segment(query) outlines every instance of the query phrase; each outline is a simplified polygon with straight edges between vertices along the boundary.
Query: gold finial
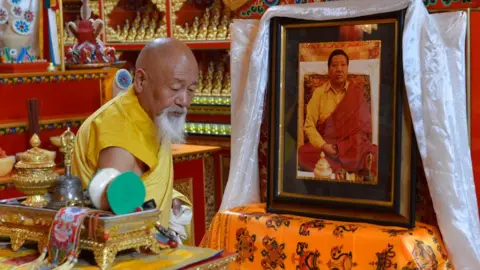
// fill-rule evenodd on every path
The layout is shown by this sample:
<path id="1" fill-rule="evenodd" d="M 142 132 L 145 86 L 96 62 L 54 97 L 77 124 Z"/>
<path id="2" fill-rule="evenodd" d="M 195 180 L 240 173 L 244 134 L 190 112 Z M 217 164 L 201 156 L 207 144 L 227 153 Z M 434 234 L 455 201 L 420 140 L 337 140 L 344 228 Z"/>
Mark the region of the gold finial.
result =
<path id="1" fill-rule="evenodd" d="M 67 166 L 71 166 L 73 151 L 74 147 L 75 137 L 74 133 L 70 131 L 70 130 L 69 126 L 66 131 L 61 135 L 61 147 L 60 151 L 64 153 L 64 165 Z"/>
<path id="2" fill-rule="evenodd" d="M 34 148 L 38 148 L 40 146 L 41 142 L 37 134 L 35 134 L 31 137 L 30 141 L 30 145 Z"/>

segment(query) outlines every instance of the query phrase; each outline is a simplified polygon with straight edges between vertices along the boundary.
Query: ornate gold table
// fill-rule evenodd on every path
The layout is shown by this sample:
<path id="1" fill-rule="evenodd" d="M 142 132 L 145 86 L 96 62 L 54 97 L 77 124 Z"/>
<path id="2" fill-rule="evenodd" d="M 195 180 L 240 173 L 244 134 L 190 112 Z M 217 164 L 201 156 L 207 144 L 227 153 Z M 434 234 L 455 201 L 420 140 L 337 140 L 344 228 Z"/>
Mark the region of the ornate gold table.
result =
<path id="1" fill-rule="evenodd" d="M 82 227 L 80 245 L 80 250 L 86 250 L 93 251 L 96 263 L 103 269 L 109 268 L 115 259 L 116 254 L 121 251 L 129 249 L 140 249 L 141 247 L 150 248 L 153 252 L 158 253 L 159 249 L 157 242 L 152 233 L 159 214 L 159 210 L 155 209 L 141 212 L 118 216 L 99 217 L 94 231 L 89 235 L 89 218 L 86 218 Z M 38 243 L 38 250 L 41 252 L 47 240 L 50 227 L 55 217 L 57 211 L 44 208 L 36 208 L 19 205 L 14 205 L 8 204 L 3 201 L 6 204 L 0 204 L 0 236 L 9 237 L 13 251 L 19 250 L 26 241 L 32 241 Z"/>

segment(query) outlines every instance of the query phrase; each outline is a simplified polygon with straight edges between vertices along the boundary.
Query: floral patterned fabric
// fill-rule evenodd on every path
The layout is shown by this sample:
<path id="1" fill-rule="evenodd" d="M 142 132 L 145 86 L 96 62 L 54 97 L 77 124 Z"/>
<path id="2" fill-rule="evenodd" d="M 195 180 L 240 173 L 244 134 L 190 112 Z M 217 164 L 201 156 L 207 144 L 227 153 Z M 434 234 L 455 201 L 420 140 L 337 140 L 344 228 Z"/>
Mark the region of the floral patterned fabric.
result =
<path id="1" fill-rule="evenodd" d="M 418 222 L 416 227 L 412 229 L 374 225 L 363 223 L 349 223 L 287 215 L 268 214 L 265 210 L 265 204 L 253 204 L 218 213 L 212 222 L 211 228 L 206 234 L 202 242 L 202 246 L 215 249 L 224 249 L 229 252 L 236 252 L 239 256 L 230 269 L 340 269 L 344 270 L 357 269 L 400 269 L 404 270 L 423 269 L 453 269 L 450 263 L 439 233 L 434 227 Z"/>

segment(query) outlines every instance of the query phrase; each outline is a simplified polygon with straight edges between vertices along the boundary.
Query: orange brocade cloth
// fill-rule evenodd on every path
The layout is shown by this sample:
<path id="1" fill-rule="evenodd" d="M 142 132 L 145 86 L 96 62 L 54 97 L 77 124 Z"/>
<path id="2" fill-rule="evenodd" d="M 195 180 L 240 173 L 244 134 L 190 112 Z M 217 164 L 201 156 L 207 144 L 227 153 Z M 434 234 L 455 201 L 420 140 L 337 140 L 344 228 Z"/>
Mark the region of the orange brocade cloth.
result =
<path id="1" fill-rule="evenodd" d="M 211 224 L 211 229 L 206 233 L 201 246 L 238 253 L 237 261 L 231 264 L 231 269 L 340 269 L 344 270 L 357 269 L 380 269 L 384 270 L 393 269 L 409 270 L 420 269 L 453 269 L 438 231 L 434 227 L 417 222 L 416 228 L 410 229 L 386 226 L 380 226 L 362 223 L 341 222 L 288 215 L 267 214 L 265 210 L 265 204 L 252 204 L 217 213 Z"/>

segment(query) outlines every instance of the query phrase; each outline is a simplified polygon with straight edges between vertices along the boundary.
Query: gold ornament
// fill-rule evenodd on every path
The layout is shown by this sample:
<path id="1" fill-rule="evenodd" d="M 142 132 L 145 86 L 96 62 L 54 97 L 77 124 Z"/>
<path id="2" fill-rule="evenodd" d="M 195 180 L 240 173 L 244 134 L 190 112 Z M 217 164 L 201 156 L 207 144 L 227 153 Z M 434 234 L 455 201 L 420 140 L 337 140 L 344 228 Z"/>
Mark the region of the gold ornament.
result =
<path id="1" fill-rule="evenodd" d="M 27 199 L 21 203 L 24 205 L 35 207 L 44 207 L 48 203 L 44 196 L 48 191 L 48 190 L 55 182 L 58 177 L 58 174 L 52 171 L 56 164 L 50 159 L 49 151 L 39 148 L 41 142 L 37 134 L 34 134 L 30 140 L 32 148 L 25 152 L 17 155 L 20 161 L 15 164 L 16 172 L 12 178 L 15 187 L 27 195 Z"/>

